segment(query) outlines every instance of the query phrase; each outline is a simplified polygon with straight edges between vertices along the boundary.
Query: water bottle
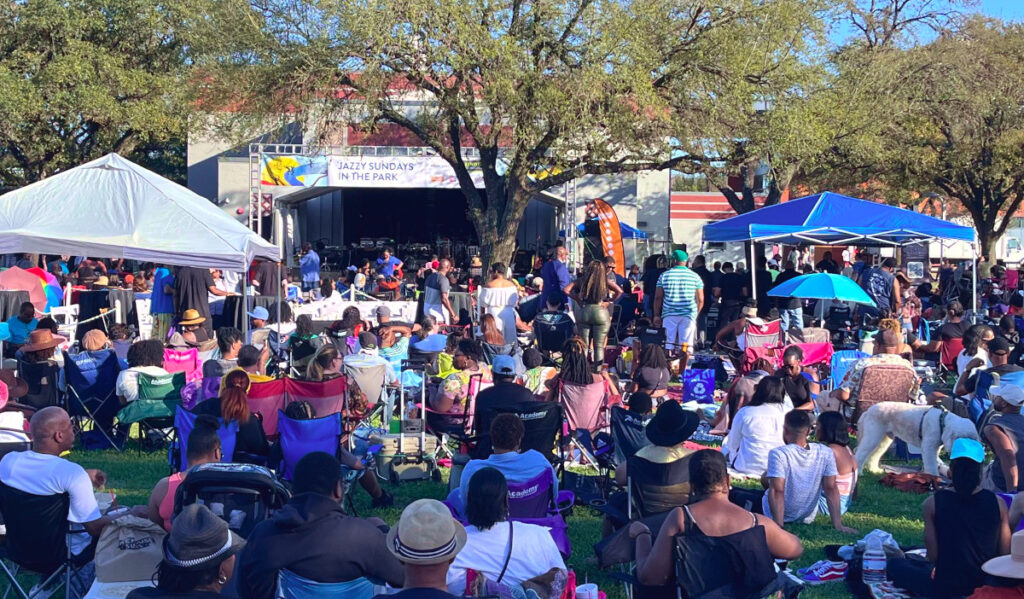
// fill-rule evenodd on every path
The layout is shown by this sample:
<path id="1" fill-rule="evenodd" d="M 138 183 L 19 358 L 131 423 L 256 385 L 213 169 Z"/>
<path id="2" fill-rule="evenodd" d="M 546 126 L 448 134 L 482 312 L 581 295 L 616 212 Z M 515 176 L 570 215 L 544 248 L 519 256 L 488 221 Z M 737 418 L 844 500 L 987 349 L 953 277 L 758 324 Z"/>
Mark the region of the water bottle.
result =
<path id="1" fill-rule="evenodd" d="M 887 577 L 886 572 L 886 556 L 883 548 L 881 539 L 875 537 L 871 537 L 867 540 L 863 558 L 862 579 L 865 584 L 878 584 L 886 582 Z"/>

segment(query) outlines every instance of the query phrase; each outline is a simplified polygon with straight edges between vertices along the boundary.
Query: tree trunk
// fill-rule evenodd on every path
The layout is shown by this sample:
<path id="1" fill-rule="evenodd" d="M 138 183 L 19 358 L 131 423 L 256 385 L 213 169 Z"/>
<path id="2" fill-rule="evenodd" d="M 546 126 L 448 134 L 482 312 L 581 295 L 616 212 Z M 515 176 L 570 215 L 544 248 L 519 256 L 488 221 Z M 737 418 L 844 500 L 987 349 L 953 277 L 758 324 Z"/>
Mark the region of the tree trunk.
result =
<path id="1" fill-rule="evenodd" d="M 994 264 L 996 244 L 999 236 L 994 231 L 994 224 L 989 226 L 977 226 L 976 228 L 978 243 L 979 261 L 981 256 L 987 256 L 990 262 Z"/>
<path id="2" fill-rule="evenodd" d="M 520 188 L 512 189 L 511 185 L 501 192 L 496 193 L 488 190 L 488 207 L 503 204 L 504 210 L 493 209 L 483 210 L 477 215 L 469 214 L 479 239 L 481 259 L 486 267 L 495 262 L 511 265 L 516 248 L 518 227 L 526 206 L 532 194 Z"/>

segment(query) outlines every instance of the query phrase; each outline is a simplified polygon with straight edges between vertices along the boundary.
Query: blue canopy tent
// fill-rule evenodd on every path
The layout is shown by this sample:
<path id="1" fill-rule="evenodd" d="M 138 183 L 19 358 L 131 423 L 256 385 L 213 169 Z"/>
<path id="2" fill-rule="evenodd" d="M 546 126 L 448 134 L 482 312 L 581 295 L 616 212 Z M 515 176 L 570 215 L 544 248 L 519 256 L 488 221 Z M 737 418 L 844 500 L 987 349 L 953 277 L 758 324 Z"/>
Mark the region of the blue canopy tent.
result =
<path id="1" fill-rule="evenodd" d="M 796 245 L 805 244 L 838 245 L 853 243 L 887 246 L 901 246 L 940 240 L 964 241 L 973 244 L 976 263 L 977 250 L 975 229 L 893 206 L 850 197 L 828 191 L 767 207 L 703 226 L 703 242 L 776 242 Z M 754 268 L 754 248 L 751 244 L 751 268 Z M 974 273 L 975 297 L 977 288 L 976 267 Z"/>

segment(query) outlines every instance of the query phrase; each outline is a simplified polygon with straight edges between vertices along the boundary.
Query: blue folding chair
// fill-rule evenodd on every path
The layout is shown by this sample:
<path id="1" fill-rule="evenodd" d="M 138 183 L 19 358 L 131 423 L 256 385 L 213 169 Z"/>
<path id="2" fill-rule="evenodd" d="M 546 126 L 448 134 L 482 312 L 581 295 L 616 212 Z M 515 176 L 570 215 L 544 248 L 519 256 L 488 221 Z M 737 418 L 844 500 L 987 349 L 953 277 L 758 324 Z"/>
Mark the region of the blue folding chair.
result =
<path id="1" fill-rule="evenodd" d="M 868 353 L 857 350 L 841 350 L 834 353 L 831 360 L 831 367 L 830 386 L 833 390 L 840 385 L 849 369 L 852 365 L 861 359 L 869 357 Z"/>
<path id="2" fill-rule="evenodd" d="M 370 599 L 375 595 L 373 582 L 369 578 L 361 577 L 347 582 L 316 582 L 297 575 L 287 569 L 281 569 L 278 576 L 278 586 L 279 596 L 285 599 L 313 599 L 333 597 L 344 597 L 348 599 Z"/>
<path id="3" fill-rule="evenodd" d="M 195 426 L 197 415 L 183 408 L 178 406 L 175 413 L 174 426 L 176 434 L 176 440 L 171 445 L 169 451 L 169 461 L 173 471 L 184 471 L 188 469 L 187 452 L 188 438 Z M 221 443 L 222 462 L 232 462 L 234 457 L 238 430 L 237 420 L 226 423 L 221 419 L 217 419 L 220 424 L 218 432 Z"/>
<path id="4" fill-rule="evenodd" d="M 312 452 L 323 452 L 337 456 L 342 433 L 342 421 L 340 413 L 334 413 L 323 417 L 306 420 L 297 420 L 287 417 L 284 412 L 279 410 L 278 423 L 279 439 L 282 451 L 281 477 L 286 480 L 291 480 L 295 466 L 302 457 Z"/>
<path id="5" fill-rule="evenodd" d="M 120 448 L 111 436 L 114 418 L 121 407 L 116 394 L 116 382 L 121 369 L 117 355 L 110 350 L 95 352 L 82 352 L 72 355 L 64 351 L 64 377 L 66 386 L 69 415 L 75 423 L 84 448 Z M 92 431 L 85 431 L 83 425 L 88 422 L 92 424 Z M 110 445 L 103 443 L 104 438 Z"/>

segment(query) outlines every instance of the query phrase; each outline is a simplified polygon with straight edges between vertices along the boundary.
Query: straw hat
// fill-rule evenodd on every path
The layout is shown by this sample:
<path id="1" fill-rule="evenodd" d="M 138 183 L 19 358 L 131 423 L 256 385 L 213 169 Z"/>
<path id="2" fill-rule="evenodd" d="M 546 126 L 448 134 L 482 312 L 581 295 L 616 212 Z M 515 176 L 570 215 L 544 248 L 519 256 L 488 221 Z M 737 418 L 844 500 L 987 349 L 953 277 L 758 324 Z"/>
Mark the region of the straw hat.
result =
<path id="1" fill-rule="evenodd" d="M 49 329 L 36 329 L 31 332 L 27 343 L 20 348 L 25 352 L 31 352 L 54 348 L 65 342 L 65 338 L 59 336 L 55 336 Z"/>
<path id="2" fill-rule="evenodd" d="M 101 287 L 109 285 L 109 278 L 105 275 L 101 275 L 97 277 L 94 283 L 95 286 L 99 286 Z"/>
<path id="3" fill-rule="evenodd" d="M 442 502 L 432 499 L 420 499 L 408 505 L 403 511 L 398 524 L 387 533 L 387 547 L 398 560 L 404 563 L 416 565 L 431 565 L 443 563 L 453 559 L 464 546 L 467 538 L 465 528 L 453 518 L 449 509 Z"/>
<path id="4" fill-rule="evenodd" d="M 178 323 L 184 325 L 195 325 L 202 324 L 206 320 L 196 309 L 186 309 Z"/>
<path id="5" fill-rule="evenodd" d="M 1005 555 L 993 558 L 989 560 L 982 565 L 982 570 L 989 575 L 1003 578 L 1024 579 L 1024 531 L 1018 531 L 1013 534 L 1011 538 L 1011 551 L 1009 555 Z"/>
<path id="6" fill-rule="evenodd" d="M 470 267 L 482 267 L 482 261 L 480 257 L 478 256 L 473 256 L 470 263 Z"/>
<path id="7" fill-rule="evenodd" d="M 15 375 L 14 371 L 0 369 L 0 382 L 7 387 L 9 394 L 9 399 L 17 399 L 22 397 L 28 393 L 29 389 L 27 382 Z"/>

